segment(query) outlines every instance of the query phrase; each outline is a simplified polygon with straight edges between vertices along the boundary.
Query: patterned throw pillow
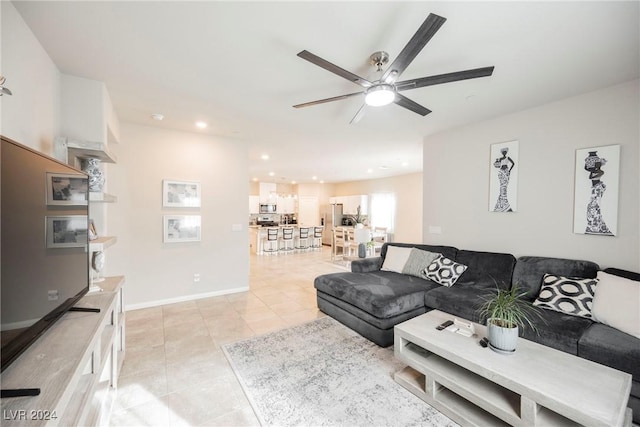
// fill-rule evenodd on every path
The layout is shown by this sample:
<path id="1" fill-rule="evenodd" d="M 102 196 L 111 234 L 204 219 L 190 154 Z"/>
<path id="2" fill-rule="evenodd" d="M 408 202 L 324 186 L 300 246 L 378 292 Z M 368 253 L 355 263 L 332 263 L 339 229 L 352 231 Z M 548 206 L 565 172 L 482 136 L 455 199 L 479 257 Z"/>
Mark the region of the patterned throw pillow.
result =
<path id="1" fill-rule="evenodd" d="M 598 278 L 577 278 L 558 276 L 550 274 L 545 274 L 539 294 L 533 305 L 571 315 L 592 319 L 592 303 L 595 292 L 595 288 L 598 282 Z"/>
<path id="2" fill-rule="evenodd" d="M 424 271 L 425 276 L 429 279 L 437 283 L 447 287 L 453 286 L 462 274 L 466 271 L 467 267 L 464 265 L 447 258 L 440 254 Z"/>

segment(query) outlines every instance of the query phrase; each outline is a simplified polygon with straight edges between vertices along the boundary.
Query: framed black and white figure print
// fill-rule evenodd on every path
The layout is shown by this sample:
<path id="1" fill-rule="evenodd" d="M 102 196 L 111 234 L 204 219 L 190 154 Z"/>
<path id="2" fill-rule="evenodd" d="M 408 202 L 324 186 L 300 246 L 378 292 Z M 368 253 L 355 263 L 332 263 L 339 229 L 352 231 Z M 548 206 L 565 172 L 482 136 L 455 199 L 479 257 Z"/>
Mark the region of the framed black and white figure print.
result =
<path id="1" fill-rule="evenodd" d="M 164 232 L 163 242 L 166 243 L 191 242 L 196 242 L 201 240 L 201 215 L 165 215 L 163 228 Z"/>
<path id="2" fill-rule="evenodd" d="M 491 161 L 490 168 L 489 203 L 489 211 L 496 212 L 513 212 L 517 211 L 517 201 L 518 171 L 519 167 L 518 158 L 519 145 L 518 141 L 508 141 L 510 142 L 496 143 L 491 145 L 490 156 Z"/>
<path id="3" fill-rule="evenodd" d="M 163 207 L 201 207 L 201 188 L 199 182 L 163 180 Z"/>
<path id="4" fill-rule="evenodd" d="M 88 217 L 84 215 L 70 215 L 66 216 L 46 216 L 46 248 L 61 248 L 84 247 L 88 245 Z"/>
<path id="5" fill-rule="evenodd" d="M 574 233 L 608 236 L 615 236 L 617 232 L 620 156 L 620 145 L 605 146 L 581 149 L 576 150 L 575 171 L 574 222 Z"/>
<path id="6" fill-rule="evenodd" d="M 89 185 L 87 176 L 80 174 L 65 174 L 46 172 L 46 185 L 47 205 L 56 205 L 79 206 L 88 204 Z"/>

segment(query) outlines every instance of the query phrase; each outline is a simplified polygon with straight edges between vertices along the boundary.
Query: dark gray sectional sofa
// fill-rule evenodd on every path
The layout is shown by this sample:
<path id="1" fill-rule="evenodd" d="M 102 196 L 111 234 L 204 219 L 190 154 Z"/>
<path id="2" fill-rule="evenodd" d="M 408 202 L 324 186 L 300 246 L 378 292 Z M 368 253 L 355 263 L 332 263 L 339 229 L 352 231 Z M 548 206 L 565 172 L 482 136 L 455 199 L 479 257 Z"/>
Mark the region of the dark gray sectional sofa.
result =
<path id="1" fill-rule="evenodd" d="M 380 257 L 362 259 L 352 262 L 350 272 L 328 274 L 317 277 L 314 282 L 319 309 L 382 347 L 393 345 L 393 327 L 397 324 L 433 309 L 444 311 L 458 317 L 482 323 L 478 310 L 480 297 L 498 286 L 504 288 L 516 284 L 527 293 L 527 297 L 533 302 L 539 294 L 543 276 L 548 273 L 568 277 L 595 278 L 599 269 L 598 264 L 588 261 L 528 256 L 517 258 L 510 254 L 460 250 L 454 247 L 416 244 L 387 243 L 382 248 Z M 584 318 L 549 310 L 540 310 L 542 320 L 536 320 L 537 334 L 528 328 L 520 332 L 524 338 L 594 361 L 631 374 L 633 378 L 629 406 L 633 411 L 633 421 L 640 424 L 640 339 L 603 324 Z M 441 254 L 469 267 L 452 287 L 446 287 L 422 278 L 394 272 L 381 270 L 389 245 L 415 248 Z M 611 268 L 603 271 L 640 282 L 640 274 Z"/>

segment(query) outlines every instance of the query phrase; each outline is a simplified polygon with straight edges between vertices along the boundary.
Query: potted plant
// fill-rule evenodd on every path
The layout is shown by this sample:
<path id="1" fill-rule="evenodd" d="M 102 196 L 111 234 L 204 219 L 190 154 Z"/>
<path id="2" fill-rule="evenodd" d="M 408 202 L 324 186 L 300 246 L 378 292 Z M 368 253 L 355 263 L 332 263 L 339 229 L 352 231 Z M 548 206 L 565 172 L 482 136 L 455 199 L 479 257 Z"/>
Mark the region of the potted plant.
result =
<path id="1" fill-rule="evenodd" d="M 496 292 L 482 299 L 482 304 L 479 309 L 481 316 L 487 319 L 487 333 L 490 346 L 493 350 L 501 353 L 510 354 L 515 351 L 517 343 L 519 328 L 531 327 L 535 332 L 536 328 L 532 321 L 534 317 L 541 318 L 539 311 L 529 302 L 524 299 L 527 292 L 521 290 L 516 283 L 509 289 L 505 289 L 497 288 Z"/>
<path id="2" fill-rule="evenodd" d="M 356 210 L 356 215 L 351 216 L 352 220 L 356 223 L 356 228 L 363 228 L 364 226 L 364 217 L 361 213 L 361 206 L 359 205 Z"/>

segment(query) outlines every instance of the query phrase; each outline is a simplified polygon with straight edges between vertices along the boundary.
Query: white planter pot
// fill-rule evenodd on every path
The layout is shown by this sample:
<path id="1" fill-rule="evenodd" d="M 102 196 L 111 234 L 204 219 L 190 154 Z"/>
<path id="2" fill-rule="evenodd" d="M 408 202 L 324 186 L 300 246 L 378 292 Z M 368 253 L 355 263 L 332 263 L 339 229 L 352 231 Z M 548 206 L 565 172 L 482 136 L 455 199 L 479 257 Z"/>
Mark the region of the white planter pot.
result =
<path id="1" fill-rule="evenodd" d="M 487 322 L 487 331 L 489 343 L 492 349 L 502 353 L 513 353 L 516 349 L 518 337 L 518 327 L 516 326 L 512 328 L 505 328 L 495 325 L 490 318 Z"/>

